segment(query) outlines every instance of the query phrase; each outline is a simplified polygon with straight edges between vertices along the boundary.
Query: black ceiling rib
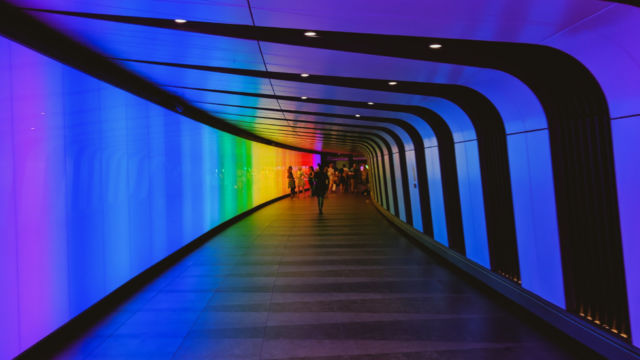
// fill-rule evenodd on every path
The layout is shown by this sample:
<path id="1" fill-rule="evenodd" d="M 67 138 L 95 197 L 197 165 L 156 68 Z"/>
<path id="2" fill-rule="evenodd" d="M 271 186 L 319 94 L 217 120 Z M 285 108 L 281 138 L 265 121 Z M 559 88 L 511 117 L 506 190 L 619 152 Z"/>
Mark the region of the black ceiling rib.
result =
<path id="1" fill-rule="evenodd" d="M 360 125 L 347 124 L 341 123 L 325 122 L 313 120 L 301 120 L 290 120 L 293 122 L 300 123 L 313 124 L 317 124 L 325 126 L 335 127 L 339 127 L 371 129 L 372 126 Z M 287 119 L 281 118 L 262 115 L 254 115 L 233 113 L 223 112 L 219 112 L 213 112 L 215 113 L 230 116 L 244 117 L 249 118 L 262 119 L 272 121 L 284 121 L 288 123 L 290 121 Z M 380 128 L 380 132 L 381 131 L 385 132 L 385 134 L 389 135 L 390 130 L 385 128 Z M 389 154 L 393 154 L 392 147 L 390 147 Z M 269 125 L 266 123 L 256 123 L 254 124 Z M 281 125 L 286 126 L 296 127 L 295 125 Z M 227 119 L 224 121 L 235 121 Z"/>
<path id="2" fill-rule="evenodd" d="M 111 85 L 124 89 L 137 96 L 196 121 L 217 129 L 248 140 L 296 151 L 312 153 L 318 153 L 317 151 L 295 147 L 268 140 L 229 124 L 225 123 L 174 95 L 116 64 L 106 59 L 100 54 L 69 38 L 47 25 L 42 23 L 10 4 L 0 1 L 0 35 L 22 44 L 64 64 L 71 66 Z"/>
<path id="3" fill-rule="evenodd" d="M 244 118 L 249 117 L 254 118 L 258 120 L 277 121 L 286 121 L 286 119 L 256 115 L 249 115 L 230 113 L 225 113 L 215 112 L 224 115 L 231 116 L 235 116 L 240 118 Z M 337 123 L 326 123 L 317 121 L 301 120 L 297 120 L 294 122 L 313 124 L 317 125 L 318 123 L 324 127 L 318 129 L 319 131 L 324 128 L 325 124 L 329 129 L 333 128 L 348 127 L 348 125 Z M 239 122 L 247 124 L 261 125 L 265 126 L 267 125 L 271 126 L 284 127 L 295 127 L 304 128 L 296 125 L 281 125 L 268 123 L 258 122 L 254 122 L 239 120 L 226 119 L 226 121 L 235 122 L 233 123 Z M 344 152 L 343 150 L 340 151 Z"/>
<path id="4" fill-rule="evenodd" d="M 178 25 L 170 20 L 55 11 L 47 12 L 208 34 L 320 48 L 496 69 L 511 74 L 525 83 L 539 99 L 548 121 L 565 290 L 568 310 L 579 314 L 584 308 L 589 313 L 596 313 L 609 327 L 629 337 L 630 331 L 614 165 L 610 118 L 606 99 L 596 79 L 580 62 L 563 52 L 546 46 L 515 43 L 322 31 L 320 37 L 306 38 L 302 29 L 288 29 L 200 22 L 194 22 Z M 496 265 L 510 273 L 519 273 L 517 263 L 509 263 L 517 257 L 504 257 L 518 245 L 509 239 L 497 238 L 489 235 L 492 269 Z M 435 51 L 426 50 L 424 45 L 431 41 L 441 43 L 444 47 Z M 605 273 L 612 276 L 601 277 L 596 282 L 584 280 L 596 273 Z M 498 196 L 502 204 L 513 204 Z M 495 196 L 485 192 L 485 198 Z M 495 235 L 506 235 L 502 230 Z M 488 211 L 493 212 L 490 202 Z"/>
<path id="5" fill-rule="evenodd" d="M 640 0 L 604 0 L 602 1 L 606 1 L 618 3 L 629 5 L 637 7 L 640 7 Z"/>
<path id="6" fill-rule="evenodd" d="M 423 138 L 415 128 L 406 122 L 396 119 L 371 116 L 363 116 L 356 118 L 352 115 L 284 109 L 276 109 L 265 107 L 261 107 L 212 103 L 205 103 L 207 104 L 256 110 L 275 111 L 281 111 L 284 113 L 307 115 L 343 119 L 356 122 L 361 122 L 365 121 L 386 124 L 392 124 L 399 127 L 408 134 L 414 146 L 414 154 L 416 162 L 418 181 L 423 186 L 412 185 L 419 191 L 419 205 L 421 209 L 421 220 L 423 228 L 423 232 L 433 238 L 433 230 L 432 213 L 429 196 L 426 161 L 424 150 Z M 402 168 L 403 180 L 403 189 L 405 181 L 408 187 L 408 169 L 406 163 L 406 154 L 403 149 L 399 154 Z M 413 225 L 410 194 L 408 192 L 404 194 L 404 200 L 407 205 L 406 212 L 407 223 Z M 393 135 L 397 137 L 397 142 L 403 142 L 394 132 L 389 129 Z M 421 152 L 416 150 L 421 148 Z"/>

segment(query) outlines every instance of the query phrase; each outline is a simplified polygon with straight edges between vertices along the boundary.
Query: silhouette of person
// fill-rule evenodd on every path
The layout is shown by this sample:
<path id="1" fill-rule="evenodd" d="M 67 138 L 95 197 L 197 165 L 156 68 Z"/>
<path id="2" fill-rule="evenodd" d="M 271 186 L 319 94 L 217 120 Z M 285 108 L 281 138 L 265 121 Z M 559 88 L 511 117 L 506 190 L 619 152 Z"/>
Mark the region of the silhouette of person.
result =
<path id="1" fill-rule="evenodd" d="M 327 173 L 327 168 L 326 166 L 315 173 L 315 194 L 318 200 L 318 206 L 319 214 L 323 214 L 323 210 L 324 198 L 328 190 L 329 184 L 329 179 Z"/>
<path id="2" fill-rule="evenodd" d="M 292 166 L 289 166 L 287 170 L 288 187 L 290 188 L 290 198 L 294 198 L 296 194 L 296 184 Z"/>

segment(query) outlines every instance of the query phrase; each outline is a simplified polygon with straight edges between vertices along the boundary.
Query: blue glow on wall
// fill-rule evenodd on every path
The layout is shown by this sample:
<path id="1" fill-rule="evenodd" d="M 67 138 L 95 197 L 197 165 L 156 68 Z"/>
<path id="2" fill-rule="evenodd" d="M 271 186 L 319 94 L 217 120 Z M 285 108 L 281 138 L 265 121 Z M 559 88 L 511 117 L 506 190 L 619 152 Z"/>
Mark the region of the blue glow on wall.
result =
<path id="1" fill-rule="evenodd" d="M 219 131 L 181 116 L 88 76 L 5 39 L 0 37 L 0 106 L 0 158 L 3 170 L 0 174 L 0 292 L 0 333 L 0 358 L 12 358 L 145 269 L 225 220 L 266 201 L 287 193 L 285 170 L 288 165 L 299 166 L 318 163 L 320 156 L 286 150 L 252 142 Z"/>
<path id="2" fill-rule="evenodd" d="M 459 187 L 462 212 L 463 227 L 465 239 L 466 254 L 468 258 L 490 269 L 489 252 L 485 218 L 481 176 L 479 164 L 477 141 L 471 141 L 455 144 L 456 157 L 459 180 Z"/>
<path id="3" fill-rule="evenodd" d="M 555 208 L 555 196 L 550 158 L 550 147 L 547 129 L 542 131 L 525 133 L 507 136 L 513 197 L 521 281 L 524 288 L 533 292 L 560 307 L 565 307 L 565 299 L 561 255 Z"/>
<path id="4" fill-rule="evenodd" d="M 430 203 L 432 214 L 434 235 L 434 239 L 444 245 L 448 246 L 447 228 L 442 187 L 442 179 L 440 171 L 440 167 L 439 156 L 437 147 L 425 148 L 425 157 L 426 157 L 429 186 Z"/>

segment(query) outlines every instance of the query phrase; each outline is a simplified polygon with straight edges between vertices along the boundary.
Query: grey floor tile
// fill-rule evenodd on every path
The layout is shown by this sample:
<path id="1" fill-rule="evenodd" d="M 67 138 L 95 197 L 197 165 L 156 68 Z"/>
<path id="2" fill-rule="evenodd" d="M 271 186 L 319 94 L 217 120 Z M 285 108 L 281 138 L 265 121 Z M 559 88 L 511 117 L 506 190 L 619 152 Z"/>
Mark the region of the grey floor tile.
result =
<path id="1" fill-rule="evenodd" d="M 259 359 L 262 346 L 262 339 L 216 339 L 213 341 L 207 338 L 199 338 L 186 337 L 174 355 L 174 359 Z"/>
<path id="2" fill-rule="evenodd" d="M 112 336 L 107 339 L 89 355 L 89 359 L 100 358 L 139 358 L 170 359 L 177 349 L 182 341 L 182 337 L 148 336 Z"/>

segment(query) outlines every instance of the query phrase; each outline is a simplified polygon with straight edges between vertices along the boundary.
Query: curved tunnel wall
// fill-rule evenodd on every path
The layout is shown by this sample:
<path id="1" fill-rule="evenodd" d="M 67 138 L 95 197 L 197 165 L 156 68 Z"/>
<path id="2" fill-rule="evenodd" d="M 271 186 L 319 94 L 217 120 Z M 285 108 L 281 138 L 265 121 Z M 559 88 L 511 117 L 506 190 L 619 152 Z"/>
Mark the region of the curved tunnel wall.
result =
<path id="1" fill-rule="evenodd" d="M 301 81 L 299 73 L 309 71 L 313 75 L 304 82 L 320 81 L 324 90 L 328 85 L 356 87 L 353 76 L 360 76 L 372 86 L 363 88 L 379 97 L 360 97 L 358 101 L 387 102 L 392 105 L 411 105 L 433 110 L 446 122 L 454 142 L 455 154 L 447 157 L 455 168 L 464 240 L 462 248 L 457 250 L 478 263 L 521 283 L 524 288 L 565 309 L 639 344 L 640 308 L 640 283 L 637 279 L 640 231 L 637 222 L 640 201 L 637 164 L 639 131 L 638 80 L 637 12 L 618 6 L 612 6 L 564 31 L 557 33 L 541 42 L 522 40 L 520 44 L 469 38 L 438 33 L 439 39 L 417 38 L 408 40 L 403 59 L 394 59 L 395 67 L 376 66 L 390 60 L 373 54 L 396 56 L 394 43 L 386 51 L 380 42 L 368 49 L 367 37 L 377 35 L 348 33 L 352 40 L 320 36 L 319 50 L 308 51 L 308 39 L 302 37 L 300 29 L 249 28 L 239 38 L 260 40 L 267 53 L 293 54 L 291 62 L 283 56 L 277 68 L 288 68 L 289 73 L 268 72 L 271 79 L 281 74 L 275 85 Z M 413 189 L 414 172 L 413 165 L 417 148 L 401 133 L 402 144 L 385 133 L 378 138 L 388 143 L 380 145 L 370 138 L 367 152 L 373 165 L 374 198 L 405 221 L 429 218 L 417 212 L 430 211 L 435 240 L 454 248 L 448 240 L 449 220 L 439 201 L 445 181 L 436 160 L 441 159 L 443 150 L 432 134 L 422 129 L 428 181 L 418 186 L 428 187 L 431 203 L 424 204 Z M 504 125 L 499 134 L 500 148 L 501 174 L 491 171 L 491 159 L 479 144 L 488 138 L 475 127 L 487 119 L 464 103 L 466 98 L 443 92 L 447 84 L 472 89 L 488 99 L 494 109 L 492 121 L 499 120 Z M 183 83 L 169 77 L 182 73 L 140 62 L 126 66 L 161 84 L 197 87 L 208 74 L 204 65 L 179 77 Z M 500 205 L 514 212 L 507 225 L 515 228 L 506 243 L 510 251 L 501 251 L 502 233 L 488 230 L 489 225 L 496 228 Z M 179 32 L 172 20 L 132 18 L 119 21 L 163 27 L 177 38 Z M 295 68 L 295 56 L 335 65 L 318 76 L 307 67 Z M 439 54 L 423 56 L 424 41 L 447 41 L 451 38 L 467 39 L 451 41 Z M 533 54 L 539 52 L 563 60 L 542 68 Z M 222 72 L 256 78 L 261 71 L 218 68 Z M 235 28 L 226 24 L 213 24 L 215 29 L 225 36 L 238 36 Z M 418 128 L 423 125 L 395 108 L 396 117 Z M 413 77 L 428 72 L 437 73 L 433 83 L 422 83 Z M 425 86 L 435 90 L 427 94 L 403 87 L 408 82 L 413 86 Z M 496 204 L 493 194 L 500 192 L 512 196 L 511 200 Z M 291 96 L 311 95 L 299 86 L 291 88 Z M 399 79 L 402 85 L 389 90 L 386 78 Z M 544 71 L 569 62 L 573 64 L 564 71 Z M 359 95 L 327 92 L 354 101 Z M 206 33 L 206 24 L 199 24 L 192 31 Z M 206 85 L 227 82 L 213 76 Z M 357 145 L 359 141 L 355 129 L 350 140 Z M 597 223 L 594 229 L 608 236 L 584 230 Z M 593 38 L 610 40 L 593 46 Z M 93 34 L 93 42 L 101 43 L 99 34 Z M 568 130 L 561 127 L 570 121 L 574 127 Z M 496 50 L 503 51 L 501 56 L 487 55 Z M 409 104 L 400 100 L 414 94 Z M 310 97 L 324 98 L 321 90 Z M 491 191 L 484 191 L 489 180 L 493 186 Z M 581 197 L 592 201 L 582 206 Z M 251 67 L 255 65 L 242 63 L 238 67 Z M 329 54 L 329 48 L 343 50 Z"/>
<path id="2" fill-rule="evenodd" d="M 286 165 L 307 166 L 320 162 L 319 155 L 291 151 L 249 141 L 198 123 L 97 80 L 5 39 L 0 37 L 0 160 L 0 255 L 0 332 L 4 338 L 0 343 L 0 358 L 12 358 L 142 271 L 217 225 L 246 210 L 286 193 Z"/>

